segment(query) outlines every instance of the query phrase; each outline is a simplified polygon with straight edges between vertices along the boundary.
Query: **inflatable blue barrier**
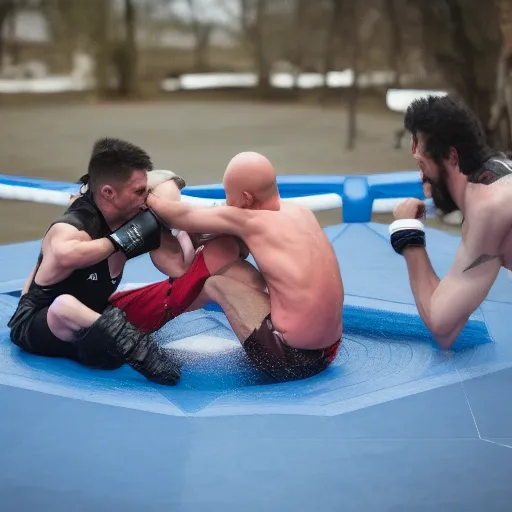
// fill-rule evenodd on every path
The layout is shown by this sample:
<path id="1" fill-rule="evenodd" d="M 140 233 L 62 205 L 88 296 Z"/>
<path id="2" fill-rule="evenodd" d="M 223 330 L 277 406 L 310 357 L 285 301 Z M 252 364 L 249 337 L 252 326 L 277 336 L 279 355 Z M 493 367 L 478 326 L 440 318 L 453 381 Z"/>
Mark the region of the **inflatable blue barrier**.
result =
<path id="1" fill-rule="evenodd" d="M 384 174 L 353 176 L 325 175 L 290 175 L 278 176 L 278 187 L 283 197 L 298 197 L 331 193 L 343 194 L 343 188 L 345 181 L 354 178 L 358 180 L 362 178 L 368 181 L 369 193 L 374 199 L 381 198 L 413 197 L 424 198 L 423 189 L 419 176 L 419 171 L 404 171 Z M 225 195 L 222 183 L 213 185 L 195 185 L 186 187 L 187 194 L 198 197 L 220 199 L 224 199 Z"/>
<path id="2" fill-rule="evenodd" d="M 304 175 L 278 176 L 278 183 L 280 194 L 285 198 L 297 198 L 325 194 L 337 194 L 342 200 L 342 207 L 343 221 L 348 223 L 357 222 L 368 222 L 371 218 L 376 200 L 391 199 L 409 197 L 424 199 L 423 187 L 419 179 L 419 171 L 405 171 L 396 173 L 365 176 L 340 176 L 324 175 L 312 176 Z M 0 184 L 15 188 L 24 188 L 53 191 L 72 194 L 78 192 L 80 185 L 56 181 L 48 181 L 40 179 L 5 175 L 0 175 Z M 219 200 L 226 199 L 222 184 L 188 186 L 181 192 L 186 196 Z M 432 203 L 429 198 L 426 202 L 430 212 Z"/>
<path id="3" fill-rule="evenodd" d="M 342 213 L 344 222 L 366 222 L 370 221 L 375 200 L 412 197 L 421 199 L 425 198 L 418 171 L 406 171 L 394 173 L 364 176 L 300 175 L 278 176 L 278 185 L 281 196 L 286 198 L 335 193 L 342 197 Z M 226 199 L 222 184 L 214 185 L 199 185 L 186 187 L 182 193 L 196 197 L 218 199 Z M 428 205 L 431 205 L 431 200 L 427 200 Z"/>
<path id="4" fill-rule="evenodd" d="M 474 312 L 451 351 L 440 350 L 420 318 L 410 288 L 405 261 L 391 249 L 386 225 L 368 222 L 373 200 L 423 195 L 417 172 L 357 177 L 280 177 L 279 186 L 284 198 L 335 192 L 343 197 L 345 223 L 325 228 L 339 261 L 345 291 L 343 344 L 331 367 L 315 378 L 279 384 L 271 383 L 251 365 L 222 312 L 214 305 L 176 318 L 157 333 L 158 342 L 180 354 L 184 374 L 178 386 L 169 388 L 151 383 L 127 366 L 115 371 L 90 370 L 68 361 L 25 354 L 10 342 L 7 323 L 40 250 L 40 240 L 0 247 L 0 404 L 3 414 L 0 423 L 0 498 L 3 510 L 76 511 L 104 510 L 259 511 L 266 509 L 294 512 L 313 509 L 375 512 L 404 509 L 427 510 L 506 510 L 510 501 L 512 408 L 504 397 L 512 381 L 512 349 L 508 319 L 512 314 L 512 281 L 503 269 L 483 304 Z M 458 236 L 427 228 L 427 249 L 434 269 L 441 278 L 449 269 L 461 240 Z M 163 278 L 146 254 L 128 262 L 122 284 L 154 282 Z M 223 198 L 219 186 L 187 187 L 186 194 L 209 198 Z M 38 180 L 33 187 L 69 192 L 75 185 Z M 1 185 L 32 186 L 29 180 L 0 178 Z"/>
<path id="5" fill-rule="evenodd" d="M 373 199 L 370 190 L 368 180 L 362 176 L 360 177 L 347 177 L 344 183 L 342 195 L 343 205 L 342 207 L 344 222 L 368 222 L 371 220 Z"/>
<path id="6" fill-rule="evenodd" d="M 4 185 L 30 188 L 63 192 L 75 193 L 79 189 L 79 185 L 67 182 L 55 181 L 30 177 L 17 176 L 2 174 L 0 174 L 0 185 Z"/>

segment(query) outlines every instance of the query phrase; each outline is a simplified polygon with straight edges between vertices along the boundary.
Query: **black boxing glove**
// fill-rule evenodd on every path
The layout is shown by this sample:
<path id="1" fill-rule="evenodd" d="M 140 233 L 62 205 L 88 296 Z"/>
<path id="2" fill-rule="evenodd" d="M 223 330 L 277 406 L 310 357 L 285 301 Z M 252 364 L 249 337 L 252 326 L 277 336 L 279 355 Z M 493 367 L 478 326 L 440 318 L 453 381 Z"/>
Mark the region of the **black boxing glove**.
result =
<path id="1" fill-rule="evenodd" d="M 402 254 L 404 249 L 411 247 L 421 247 L 425 248 L 426 244 L 424 226 L 422 222 L 416 219 L 401 219 L 393 222 L 389 227 L 390 241 L 393 248 L 398 254 Z"/>
<path id="2" fill-rule="evenodd" d="M 126 256 L 128 260 L 138 256 L 154 250 L 160 247 L 161 239 L 161 224 L 150 210 L 146 210 L 141 212 L 127 222 L 107 237 L 113 244 L 116 250 L 121 250 Z"/>

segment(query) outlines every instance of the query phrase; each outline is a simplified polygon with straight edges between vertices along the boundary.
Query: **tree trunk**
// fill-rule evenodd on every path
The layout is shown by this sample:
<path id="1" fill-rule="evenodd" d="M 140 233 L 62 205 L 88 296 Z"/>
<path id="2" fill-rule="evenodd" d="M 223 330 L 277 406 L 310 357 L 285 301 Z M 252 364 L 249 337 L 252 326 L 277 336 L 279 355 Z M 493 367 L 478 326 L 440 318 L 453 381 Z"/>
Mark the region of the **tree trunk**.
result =
<path id="1" fill-rule="evenodd" d="M 77 41 L 81 34 L 82 27 L 87 24 L 88 20 L 83 20 L 81 16 L 85 14 L 82 9 L 84 4 L 80 4 L 75 1 L 65 0 L 46 0 L 41 6 L 41 12 L 45 19 L 53 42 L 59 49 L 65 59 L 66 67 L 71 72 L 73 65 L 73 57 L 77 47 Z"/>
<path id="2" fill-rule="evenodd" d="M 400 67 L 402 54 L 402 38 L 401 29 L 402 29 L 396 7 L 396 0 L 385 0 L 385 7 L 388 18 L 390 35 L 389 56 L 389 64 L 391 69 L 394 73 L 393 87 L 398 88 L 400 87 L 401 77 Z"/>
<path id="3" fill-rule="evenodd" d="M 330 22 L 326 37 L 323 64 L 323 85 L 321 97 L 323 101 L 328 97 L 329 93 L 328 76 L 329 72 L 333 71 L 334 61 L 334 54 L 336 34 L 340 30 L 343 8 L 343 0 L 332 0 L 332 13 L 330 18 Z"/>
<path id="4" fill-rule="evenodd" d="M 249 44 L 250 51 L 252 55 L 257 76 L 257 93 L 261 99 L 266 99 L 270 97 L 272 93 L 270 77 L 271 71 L 267 56 L 264 33 L 267 4 L 267 0 L 254 0 L 250 3 L 249 0 L 240 0 L 241 22 L 245 37 Z"/>
<path id="5" fill-rule="evenodd" d="M 119 78 L 118 91 L 120 96 L 127 97 L 131 97 L 136 96 L 138 92 L 137 83 L 137 58 L 136 35 L 136 12 L 133 0 L 125 0 L 125 14 L 124 18 L 125 24 L 125 36 L 124 43 L 119 49 L 119 60 L 118 64 Z"/>
<path id="6" fill-rule="evenodd" d="M 299 79 L 302 72 L 304 53 L 304 37 L 303 33 L 306 10 L 306 0 L 295 0 L 295 35 L 294 33 L 295 44 L 293 60 L 294 68 L 293 90 L 298 94 L 300 90 L 299 87 Z"/>
<path id="7" fill-rule="evenodd" d="M 499 19 L 501 31 L 503 39 L 504 47 L 508 50 L 507 53 L 509 53 L 512 49 L 512 0 L 498 0 L 499 15 Z"/>
<path id="8" fill-rule="evenodd" d="M 465 64 L 461 67 L 460 71 L 465 88 L 463 93 L 467 102 L 475 111 L 481 119 L 486 119 L 490 106 L 485 104 L 487 99 L 482 95 L 478 89 L 478 82 L 475 70 L 474 54 L 474 50 L 468 37 L 467 37 L 462 9 L 459 0 L 445 0 L 449 12 L 449 16 L 453 32 L 453 42 Z"/>
<path id="9" fill-rule="evenodd" d="M 0 2 L 0 70 L 2 66 L 5 53 L 5 47 L 4 28 L 5 22 L 9 20 L 10 15 L 14 9 L 14 0 L 4 0 Z"/>
<path id="10" fill-rule="evenodd" d="M 198 72 L 206 71 L 209 67 L 208 62 L 208 52 L 210 44 L 210 38 L 213 30 L 213 26 L 209 24 L 201 23 L 197 16 L 197 12 L 195 0 L 187 0 L 191 16 L 191 23 L 194 36 L 194 69 Z"/>
<path id="11" fill-rule="evenodd" d="M 512 0 L 499 0 L 498 4 L 499 8 L 499 13 L 500 27 L 503 40 L 501 56 L 498 65 L 496 85 L 496 98 L 491 110 L 491 116 L 489 124 L 492 140 L 494 146 L 503 150 L 508 150 L 512 148 Z"/>
<path id="12" fill-rule="evenodd" d="M 112 47 L 110 35 L 110 25 L 111 7 L 109 1 L 99 0 L 88 0 L 88 5 L 91 16 L 91 38 L 93 45 L 93 51 L 95 62 L 95 70 L 96 94 L 100 97 L 108 97 L 110 90 L 110 69 L 112 54 Z"/>
<path id="13" fill-rule="evenodd" d="M 358 4 L 353 2 L 350 6 L 350 15 L 351 25 L 350 29 L 351 37 L 350 45 L 351 49 L 351 66 L 353 73 L 353 81 L 350 88 L 348 97 L 347 130 L 346 149 L 351 150 L 355 148 L 357 132 L 357 105 L 359 93 L 358 80 L 359 82 L 359 58 L 360 52 Z"/>
<path id="14" fill-rule="evenodd" d="M 433 58 L 437 66 L 450 86 L 478 116 L 483 126 L 488 128 L 491 106 L 491 99 L 494 95 L 497 65 L 502 38 L 496 32 L 497 9 L 493 3 L 467 2 L 463 0 L 440 0 L 436 2 L 426 2 L 418 0 L 417 5 L 422 11 L 424 46 Z M 439 27 L 446 27 L 441 32 Z"/>
<path id="15" fill-rule="evenodd" d="M 265 40 L 264 33 L 265 19 L 267 4 L 267 0 L 257 0 L 256 22 L 253 28 L 253 34 L 255 61 L 257 66 L 258 74 L 258 93 L 261 99 L 268 99 L 272 93 L 272 89 L 270 79 L 270 68 L 265 49 Z"/>

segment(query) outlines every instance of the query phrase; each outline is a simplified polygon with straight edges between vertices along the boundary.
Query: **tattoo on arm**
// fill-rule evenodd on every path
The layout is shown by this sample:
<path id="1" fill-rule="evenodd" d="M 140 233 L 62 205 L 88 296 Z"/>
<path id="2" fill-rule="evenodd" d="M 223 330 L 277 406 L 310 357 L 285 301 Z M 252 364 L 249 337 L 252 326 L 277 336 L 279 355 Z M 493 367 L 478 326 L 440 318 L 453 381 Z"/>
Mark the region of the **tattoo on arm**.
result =
<path id="1" fill-rule="evenodd" d="M 498 258 L 500 258 L 504 255 L 496 255 L 482 254 L 473 261 L 463 272 L 465 272 L 480 265 L 489 261 Z"/>

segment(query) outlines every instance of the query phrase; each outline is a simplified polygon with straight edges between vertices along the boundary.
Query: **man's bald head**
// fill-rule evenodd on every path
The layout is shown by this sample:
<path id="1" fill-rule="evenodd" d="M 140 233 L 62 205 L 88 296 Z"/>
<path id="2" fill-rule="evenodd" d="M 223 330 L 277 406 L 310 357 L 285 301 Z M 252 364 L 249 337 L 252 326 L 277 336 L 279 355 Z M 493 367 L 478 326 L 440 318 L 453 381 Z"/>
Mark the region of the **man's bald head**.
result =
<path id="1" fill-rule="evenodd" d="M 255 152 L 242 152 L 235 156 L 229 163 L 224 174 L 223 184 L 226 193 L 227 203 L 229 205 L 245 208 L 257 207 L 268 202 L 279 198 L 275 171 L 271 163 L 267 158 L 260 154 Z"/>

